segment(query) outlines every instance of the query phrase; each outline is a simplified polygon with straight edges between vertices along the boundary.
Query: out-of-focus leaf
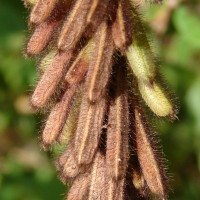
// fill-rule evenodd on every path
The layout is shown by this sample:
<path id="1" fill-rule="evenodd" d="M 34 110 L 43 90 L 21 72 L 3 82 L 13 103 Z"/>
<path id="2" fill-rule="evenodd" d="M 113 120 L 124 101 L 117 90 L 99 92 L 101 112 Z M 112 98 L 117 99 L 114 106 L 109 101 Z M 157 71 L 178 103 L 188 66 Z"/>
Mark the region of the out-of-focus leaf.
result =
<path id="1" fill-rule="evenodd" d="M 2 132 L 5 131 L 5 130 L 8 126 L 10 119 L 8 113 L 2 112 L 0 114 L 0 133 L 4 133 Z"/>
<path id="2" fill-rule="evenodd" d="M 189 109 L 189 110 L 193 116 L 195 120 L 196 124 L 196 132 L 200 134 L 200 78 L 197 78 L 193 83 L 189 89 L 186 95 L 186 102 Z"/>
<path id="3" fill-rule="evenodd" d="M 182 38 L 186 43 L 188 45 L 193 46 L 191 47 L 196 48 L 200 49 L 200 17 L 196 15 L 195 15 L 185 7 L 180 7 L 176 9 L 172 18 L 175 27 Z"/>

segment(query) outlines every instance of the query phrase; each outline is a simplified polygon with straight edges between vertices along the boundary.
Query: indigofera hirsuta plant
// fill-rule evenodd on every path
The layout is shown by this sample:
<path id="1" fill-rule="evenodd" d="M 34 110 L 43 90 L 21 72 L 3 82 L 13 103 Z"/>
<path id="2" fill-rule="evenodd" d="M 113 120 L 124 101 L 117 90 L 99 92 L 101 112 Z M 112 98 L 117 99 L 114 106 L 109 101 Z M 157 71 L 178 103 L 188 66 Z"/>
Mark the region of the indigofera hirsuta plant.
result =
<path id="1" fill-rule="evenodd" d="M 107 200 L 146 199 L 152 198 L 161 199 L 167 199 L 167 177 L 154 134 L 151 131 L 145 111 L 149 109 L 158 117 L 168 117 L 172 119 L 176 117 L 176 110 L 158 80 L 158 73 L 153 51 L 149 42 L 144 24 L 140 16 L 137 1 L 129 0 L 25 0 L 25 5 L 31 9 L 29 20 L 29 26 L 33 32 L 28 42 L 24 55 L 38 57 L 39 62 L 38 70 L 41 77 L 31 97 L 31 103 L 34 108 L 43 111 L 48 110 L 48 116 L 41 137 L 41 142 L 43 149 L 50 150 L 61 145 L 63 150 L 55 162 L 61 181 L 69 184 L 69 190 L 66 196 L 67 200 Z M 145 3 L 162 3 L 158 0 L 150 0 Z"/>

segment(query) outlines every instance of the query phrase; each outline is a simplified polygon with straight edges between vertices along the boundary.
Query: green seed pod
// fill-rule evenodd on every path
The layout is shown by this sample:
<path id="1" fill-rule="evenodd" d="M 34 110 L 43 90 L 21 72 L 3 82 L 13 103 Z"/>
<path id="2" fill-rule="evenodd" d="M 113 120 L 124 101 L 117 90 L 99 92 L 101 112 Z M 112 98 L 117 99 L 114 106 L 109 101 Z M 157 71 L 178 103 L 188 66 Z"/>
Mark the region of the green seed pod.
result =
<path id="1" fill-rule="evenodd" d="M 59 140 L 60 143 L 63 144 L 68 145 L 69 143 L 72 139 L 76 130 L 77 123 L 79 112 L 79 110 L 82 98 L 82 88 L 79 88 L 79 92 L 77 93 L 75 97 L 69 113 L 69 115 L 65 124 L 63 131 Z"/>
<path id="2" fill-rule="evenodd" d="M 143 175 L 138 171 L 134 169 L 133 173 L 132 174 L 132 182 L 135 188 L 139 190 L 142 189 L 144 189 L 145 185 L 145 181 Z"/>
<path id="3" fill-rule="evenodd" d="M 156 115 L 161 116 L 173 115 L 173 108 L 171 103 L 164 93 L 163 91 L 157 83 L 153 82 L 152 84 L 149 82 L 138 81 L 139 90 L 143 98 L 146 103 L 150 108 Z"/>
<path id="4" fill-rule="evenodd" d="M 133 36 L 132 43 L 128 48 L 126 52 L 127 58 L 130 66 L 133 72 L 137 78 L 141 81 L 153 81 L 156 74 L 156 68 L 155 64 L 154 55 L 153 53 L 147 37 L 145 28 L 142 21 L 139 16 L 136 9 L 133 6 L 132 10 L 133 14 L 133 22 L 134 32 Z"/>
<path id="5" fill-rule="evenodd" d="M 42 58 L 38 67 L 40 69 L 38 69 L 40 73 L 41 71 L 42 75 L 48 67 L 52 61 L 52 60 L 55 56 L 57 52 L 55 51 L 57 50 L 52 50 Z"/>
<path id="6" fill-rule="evenodd" d="M 126 54 L 131 68 L 136 77 L 141 81 L 149 81 L 154 80 L 155 74 L 155 65 L 153 56 L 148 43 L 145 39 L 143 43 L 142 43 L 140 39 L 138 39 L 138 35 L 137 37 L 133 37 L 133 41 L 131 45 L 129 46 L 127 51 Z"/>

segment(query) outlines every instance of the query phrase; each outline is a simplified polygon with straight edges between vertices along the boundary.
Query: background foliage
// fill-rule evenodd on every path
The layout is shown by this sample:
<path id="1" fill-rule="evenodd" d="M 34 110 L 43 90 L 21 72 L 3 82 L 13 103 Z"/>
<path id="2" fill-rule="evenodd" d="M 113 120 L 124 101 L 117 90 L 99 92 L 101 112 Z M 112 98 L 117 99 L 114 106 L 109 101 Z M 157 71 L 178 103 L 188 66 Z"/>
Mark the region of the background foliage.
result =
<path id="1" fill-rule="evenodd" d="M 40 151 L 38 143 L 38 137 L 40 129 L 41 117 L 30 110 L 28 102 L 30 92 L 33 88 L 37 76 L 33 60 L 25 60 L 22 55 L 23 48 L 28 34 L 27 21 L 28 12 L 23 6 L 23 2 L 19 0 L 1 0 L 0 3 L 0 199 L 5 200 L 58 200 L 62 199 L 66 190 L 64 186 L 57 180 L 54 168 L 52 164 L 52 156 Z M 167 83 L 169 89 L 173 90 L 178 99 L 173 99 L 180 108 L 179 119 L 173 123 L 164 121 L 158 121 L 156 130 L 160 135 L 168 163 L 169 172 L 172 176 L 171 187 L 173 191 L 170 195 L 169 199 L 176 200 L 196 200 L 200 199 L 200 52 L 200 0 L 194 0 L 182 1 L 170 0 L 179 3 L 174 9 L 169 8 L 168 3 L 161 6 L 152 6 L 144 11 L 147 20 L 150 24 L 155 36 L 156 48 L 162 64 L 159 69 Z"/>

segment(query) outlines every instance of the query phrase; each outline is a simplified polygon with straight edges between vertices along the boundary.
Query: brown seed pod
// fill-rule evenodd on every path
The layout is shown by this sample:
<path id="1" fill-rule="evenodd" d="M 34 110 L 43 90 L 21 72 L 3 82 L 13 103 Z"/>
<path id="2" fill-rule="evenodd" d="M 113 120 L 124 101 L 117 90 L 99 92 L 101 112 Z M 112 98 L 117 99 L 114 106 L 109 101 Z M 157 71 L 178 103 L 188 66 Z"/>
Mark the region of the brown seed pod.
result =
<path id="1" fill-rule="evenodd" d="M 66 50 L 72 50 L 77 44 L 77 43 L 80 39 L 84 31 L 86 26 L 86 22 L 87 14 L 91 4 L 92 0 L 76 0 L 74 5 L 69 14 L 67 17 L 66 21 L 64 24 L 61 32 L 58 39 L 58 48 L 63 51 Z"/>
<path id="2" fill-rule="evenodd" d="M 77 129 L 75 135 L 75 153 L 77 161 L 80 164 L 88 164 L 92 162 L 95 153 L 99 144 L 99 141 L 101 134 L 106 107 L 106 100 L 103 98 L 99 100 L 96 104 L 92 104 L 92 106 L 87 100 L 86 94 L 85 96 L 84 94 L 82 101 L 80 109 L 79 117 L 77 125 Z"/>
<path id="3" fill-rule="evenodd" d="M 125 182 L 125 177 L 121 178 L 123 179 L 117 180 L 117 181 L 111 178 L 111 179 L 107 176 L 106 176 L 104 185 L 104 189 L 103 193 L 105 196 L 101 199 L 112 200 L 123 200 L 125 196 L 124 194 Z"/>
<path id="4" fill-rule="evenodd" d="M 67 82 L 68 83 L 71 85 L 75 84 L 80 81 L 80 78 L 81 80 L 83 76 L 85 76 L 88 69 L 89 62 L 83 58 L 81 58 L 77 60 L 75 64 L 73 64 L 73 65 L 67 73 L 65 79 Z"/>
<path id="5" fill-rule="evenodd" d="M 93 46 L 93 41 L 89 41 L 89 42 L 79 53 L 72 65 L 67 72 L 66 76 L 65 77 L 65 81 L 71 85 L 75 84 L 81 80 L 85 75 L 88 70 L 90 59 L 90 51 L 92 50 Z"/>
<path id="6" fill-rule="evenodd" d="M 91 6 L 87 16 L 86 20 L 88 24 L 92 23 L 93 25 L 98 24 L 99 24 L 98 21 L 102 18 L 103 18 L 105 14 L 105 10 L 107 9 L 107 6 L 109 2 L 109 0 L 93 0 L 91 4 Z"/>
<path id="7" fill-rule="evenodd" d="M 165 192 L 165 188 L 164 177 L 163 173 L 160 169 L 160 166 L 155 151 L 152 146 L 149 133 L 145 126 L 145 121 L 144 123 L 143 117 L 140 111 L 136 108 L 135 109 L 135 116 L 136 136 L 136 144 L 139 161 L 142 171 L 143 174 L 148 186 L 153 193 L 163 198 L 166 196 Z"/>
<path id="8" fill-rule="evenodd" d="M 69 190 L 67 194 L 66 200 L 84 200 L 88 199 L 89 188 L 91 179 L 91 173 L 89 172 L 85 172 L 87 173 L 81 174 L 77 177 L 75 179 L 73 182 L 73 184 Z"/>
<path id="9" fill-rule="evenodd" d="M 87 31 L 83 34 L 89 36 L 87 37 L 92 37 L 93 34 L 101 23 L 106 17 L 107 15 L 108 7 L 110 0 L 94 0 L 91 2 L 91 6 L 88 12 L 86 20 L 87 24 L 87 27 L 85 31 Z"/>
<path id="10" fill-rule="evenodd" d="M 93 51 L 91 57 L 91 61 L 89 66 L 89 70 L 87 74 L 86 81 L 86 91 L 88 95 L 88 100 L 92 103 L 93 103 L 99 100 L 104 95 L 106 91 L 106 87 L 109 79 L 112 67 L 112 59 L 113 51 L 114 51 L 112 38 L 110 30 L 107 25 L 106 22 L 105 22 L 100 25 L 95 35 L 94 42 L 94 46 Z"/>
<path id="11" fill-rule="evenodd" d="M 115 195 L 115 199 L 118 200 L 124 200 L 125 194 L 124 193 L 124 189 L 126 185 L 125 182 L 126 181 L 125 177 L 123 178 L 122 179 L 118 181 L 117 186 L 116 192 Z"/>
<path id="12" fill-rule="evenodd" d="M 112 25 L 112 34 L 115 46 L 123 52 L 125 51 L 129 44 L 130 45 L 132 42 L 133 32 L 133 28 L 132 23 L 133 19 L 130 3 L 128 0 L 119 0 L 116 16 L 116 17 Z"/>
<path id="13" fill-rule="evenodd" d="M 108 175 L 106 178 L 105 186 L 105 190 L 104 188 L 105 192 L 105 199 L 108 200 L 113 200 L 115 199 L 115 195 L 117 187 L 117 182 L 113 179 L 108 178 Z"/>
<path id="14" fill-rule="evenodd" d="M 95 156 L 92 168 L 91 175 L 90 189 L 89 192 L 88 200 L 100 200 L 105 199 L 104 189 L 105 185 L 105 172 L 106 168 L 105 163 L 105 156 L 103 155 L 99 152 L 97 152 Z"/>
<path id="15" fill-rule="evenodd" d="M 128 157 L 128 145 L 127 138 L 124 138 L 125 135 L 127 135 L 127 120 L 125 125 L 124 116 L 124 108 L 125 110 L 124 103 L 122 97 L 118 97 L 118 98 L 110 107 L 109 119 L 108 124 L 107 145 L 106 158 L 108 169 L 109 173 L 110 171 L 110 176 L 117 180 L 122 177 L 123 177 L 126 170 Z"/>
<path id="16" fill-rule="evenodd" d="M 48 43 L 50 40 L 53 33 L 58 26 L 60 22 L 53 20 L 50 19 L 37 26 L 27 45 L 26 53 L 26 56 L 34 55 L 38 54 L 44 50 L 48 44 Z"/>
<path id="17" fill-rule="evenodd" d="M 30 17 L 30 23 L 33 24 L 38 24 L 42 22 L 48 18 L 48 17 L 51 13 L 55 7 L 59 0 L 38 0 L 36 4 L 34 6 L 31 12 Z"/>
<path id="18" fill-rule="evenodd" d="M 40 108 L 46 105 L 46 103 L 47 103 L 54 92 L 64 74 L 65 73 L 73 54 L 72 52 L 61 52 L 63 53 L 58 53 L 53 59 L 50 65 L 46 70 L 38 84 L 32 96 L 31 101 L 31 102 L 34 107 L 38 107 Z"/>
<path id="19" fill-rule="evenodd" d="M 45 126 L 44 130 L 42 134 L 42 142 L 43 148 L 47 149 L 52 143 L 58 140 L 60 135 L 62 131 L 69 113 L 70 107 L 72 103 L 72 99 L 76 91 L 78 86 L 77 85 L 73 85 L 75 86 L 68 87 L 62 98 L 55 106 L 52 110 L 49 116 Z"/>
<path id="20" fill-rule="evenodd" d="M 128 164 L 129 154 L 128 140 L 129 124 L 129 116 L 127 95 L 128 95 L 127 87 L 125 82 L 126 78 L 125 79 L 124 73 L 120 68 L 120 66 L 116 66 L 118 67 L 116 77 L 116 86 L 114 86 L 115 91 L 113 99 L 114 98 L 113 102 L 110 103 L 110 108 L 108 118 L 107 138 L 106 157 L 106 162 L 109 174 L 109 176 L 115 180 L 118 180 L 124 178 Z"/>
<path id="21" fill-rule="evenodd" d="M 57 168 L 60 173 L 61 180 L 64 182 L 65 182 L 69 179 L 75 178 L 78 174 L 83 173 L 87 170 L 86 169 L 88 170 L 88 167 L 86 166 L 80 166 L 77 162 L 75 158 L 74 143 L 72 140 L 67 147 L 67 148 L 62 154 L 59 158 L 57 162 L 56 163 Z"/>
<path id="22" fill-rule="evenodd" d="M 65 14 L 69 9 L 71 5 L 72 1 L 73 0 L 69 0 L 66 2 L 59 2 L 50 17 L 49 17 L 43 22 L 37 26 L 36 27 L 27 45 L 26 54 L 27 56 L 32 55 L 36 55 L 42 52 L 46 47 L 51 39 L 53 35 L 53 34 L 61 23 L 62 19 L 63 19 Z"/>

